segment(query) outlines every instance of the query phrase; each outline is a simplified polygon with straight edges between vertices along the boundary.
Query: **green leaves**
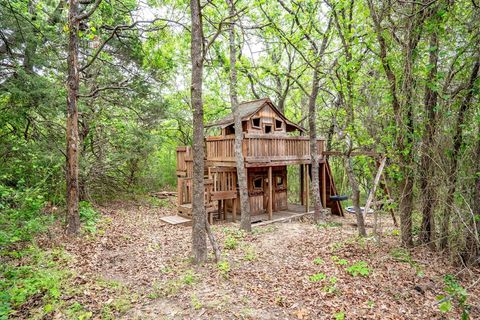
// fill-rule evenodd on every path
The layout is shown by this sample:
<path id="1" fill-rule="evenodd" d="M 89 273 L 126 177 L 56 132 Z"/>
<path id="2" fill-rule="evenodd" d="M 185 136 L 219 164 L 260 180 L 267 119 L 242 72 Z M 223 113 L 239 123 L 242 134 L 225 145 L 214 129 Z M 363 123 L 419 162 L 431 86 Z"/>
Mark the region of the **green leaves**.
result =
<path id="1" fill-rule="evenodd" d="M 358 261 L 346 269 L 346 271 L 355 277 L 357 276 L 361 276 L 365 277 L 369 275 L 370 274 L 370 270 L 368 267 L 368 266 L 367 262 L 363 261 Z"/>
<path id="2" fill-rule="evenodd" d="M 314 274 L 310 276 L 309 277 L 309 281 L 312 282 L 317 282 L 323 280 L 324 280 L 328 277 L 323 273 L 317 273 L 315 274 Z"/>

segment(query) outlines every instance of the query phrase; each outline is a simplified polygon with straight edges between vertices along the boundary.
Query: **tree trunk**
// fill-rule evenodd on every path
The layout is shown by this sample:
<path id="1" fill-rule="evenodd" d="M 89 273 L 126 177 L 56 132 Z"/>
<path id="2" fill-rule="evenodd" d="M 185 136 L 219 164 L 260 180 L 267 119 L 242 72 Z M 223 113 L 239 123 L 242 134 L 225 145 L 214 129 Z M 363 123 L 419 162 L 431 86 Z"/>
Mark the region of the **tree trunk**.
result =
<path id="1" fill-rule="evenodd" d="M 435 205 L 435 185 L 433 180 L 435 172 L 434 167 L 431 163 L 434 155 L 434 137 L 436 129 L 437 115 L 436 111 L 438 94 L 437 91 L 432 89 L 437 76 L 438 64 L 439 40 L 436 28 L 431 35 L 430 44 L 430 50 L 429 63 L 432 67 L 429 73 L 425 90 L 425 103 L 424 101 L 425 114 L 427 115 L 425 133 L 423 138 L 421 159 L 420 190 L 423 196 L 422 201 L 422 219 L 420 239 L 423 243 L 433 243 L 434 233 L 435 227 L 433 213 L 433 209 Z"/>
<path id="2" fill-rule="evenodd" d="M 309 98 L 309 109 L 308 118 L 309 126 L 310 148 L 311 155 L 312 175 L 311 177 L 312 181 L 312 191 L 314 202 L 314 221 L 317 223 L 325 221 L 325 216 L 322 207 L 320 194 L 319 173 L 319 159 L 317 142 L 316 123 L 316 101 L 319 90 L 319 74 L 318 69 L 320 66 L 318 62 L 313 70 L 312 89 Z"/>
<path id="3" fill-rule="evenodd" d="M 356 178 L 354 173 L 352 159 L 350 155 L 347 155 L 346 160 L 346 169 L 349 180 L 352 190 L 352 203 L 355 210 L 356 219 L 357 221 L 357 225 L 359 236 L 364 237 L 366 236 L 366 232 L 364 220 L 363 215 L 360 208 L 360 195 L 359 186 Z"/>
<path id="4" fill-rule="evenodd" d="M 472 216 L 470 220 L 471 222 L 469 228 L 467 228 L 466 245 L 465 259 L 469 265 L 480 265 L 480 161 L 477 161 L 475 169 L 476 178 L 474 180 L 474 189 L 472 203 Z M 474 156 L 476 159 L 480 159 L 480 139 L 477 140 Z M 480 127 L 479 125 L 477 132 L 478 135 L 480 135 Z"/>
<path id="5" fill-rule="evenodd" d="M 439 243 L 440 249 L 445 249 L 448 247 L 448 243 L 450 219 L 450 214 L 454 205 L 454 197 L 456 189 L 458 164 L 460 159 L 460 151 L 463 141 L 463 131 L 465 116 L 471 105 L 474 94 L 474 88 L 476 80 L 478 79 L 480 66 L 480 53 L 477 53 L 475 64 L 473 66 L 469 81 L 466 88 L 467 92 L 465 97 L 462 102 L 457 117 L 455 128 L 455 134 L 453 138 L 453 145 L 450 164 L 447 176 L 447 181 L 449 181 L 448 194 L 447 193 L 446 205 L 442 217 L 440 241 Z"/>
<path id="6" fill-rule="evenodd" d="M 77 18 L 78 8 L 79 5 L 78 0 L 69 0 L 68 23 L 69 31 L 68 54 L 67 62 L 68 68 L 67 91 L 67 123 L 66 127 L 67 145 L 66 151 L 67 157 L 66 188 L 67 193 L 66 197 L 67 207 L 66 217 L 67 233 L 72 234 L 77 234 L 80 228 L 79 209 L 78 164 L 78 149 L 79 145 L 78 122 L 78 93 L 79 89 L 78 40 L 78 34 L 79 22 Z"/>
<path id="7" fill-rule="evenodd" d="M 244 162 L 243 147 L 243 133 L 237 94 L 237 80 L 236 57 L 235 32 L 234 22 L 231 22 L 229 26 L 230 63 L 230 96 L 232 112 L 234 117 L 235 139 L 234 149 L 236 160 L 236 165 L 238 181 L 240 197 L 241 221 L 240 228 L 248 232 L 251 232 L 251 227 L 250 206 L 248 194 L 247 174 Z M 230 16 L 234 16 L 235 12 L 235 5 L 233 0 L 228 0 L 230 8 Z"/>
<path id="8" fill-rule="evenodd" d="M 380 49 L 380 59 L 390 87 L 391 101 L 395 119 L 395 124 L 398 129 L 395 137 L 398 160 L 402 177 L 399 183 L 400 192 L 399 207 L 401 219 L 402 245 L 409 247 L 413 245 L 412 224 L 413 196 L 413 178 L 411 173 L 413 161 L 412 152 L 412 147 L 414 142 L 413 111 L 412 102 L 415 79 L 413 76 L 413 67 L 415 60 L 415 54 L 422 30 L 422 25 L 428 15 L 422 16 L 423 11 L 417 9 L 418 3 L 411 3 L 411 11 L 416 12 L 407 22 L 404 46 L 404 54 L 402 76 L 402 84 L 400 92 L 398 92 L 397 85 L 397 79 L 388 59 L 387 52 L 387 43 L 383 35 L 383 29 L 381 25 L 381 17 L 376 11 L 372 0 L 368 0 L 368 5 L 373 23 L 377 39 Z"/>
<path id="9" fill-rule="evenodd" d="M 193 110 L 193 151 L 192 196 L 192 217 L 193 221 L 192 234 L 192 251 L 194 262 L 198 264 L 206 261 L 207 257 L 206 218 L 204 198 L 204 135 L 203 112 L 202 90 L 203 72 L 203 30 L 200 5 L 199 0 L 191 0 L 191 19 L 192 23 L 191 34 L 191 59 L 192 63 L 191 84 L 191 103 Z"/>

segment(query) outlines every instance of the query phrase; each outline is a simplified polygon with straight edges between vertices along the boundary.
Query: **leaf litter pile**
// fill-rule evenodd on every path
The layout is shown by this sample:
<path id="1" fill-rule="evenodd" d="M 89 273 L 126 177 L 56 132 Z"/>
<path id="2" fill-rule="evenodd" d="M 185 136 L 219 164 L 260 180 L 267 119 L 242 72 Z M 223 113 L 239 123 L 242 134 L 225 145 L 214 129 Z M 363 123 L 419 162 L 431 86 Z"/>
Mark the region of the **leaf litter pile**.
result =
<path id="1" fill-rule="evenodd" d="M 329 218 L 329 222 L 319 226 L 308 220 L 254 227 L 252 234 L 244 234 L 235 223 L 217 223 L 212 229 L 222 250 L 222 261 L 216 264 L 210 252 L 209 263 L 199 267 L 193 266 L 190 259 L 191 226 L 170 226 L 162 222 L 159 217 L 176 214 L 173 205 L 155 206 L 147 203 L 117 202 L 98 208 L 102 215 L 95 233 L 71 240 L 60 235 L 43 241 L 45 245 L 63 247 L 69 256 L 66 268 L 71 269 L 70 288 L 60 297 L 68 304 L 78 304 L 85 312 L 85 318 L 100 319 L 358 319 L 459 319 L 467 314 L 472 319 L 480 319 L 480 271 L 450 265 L 447 258 L 422 247 L 407 250 L 399 247 L 399 231 L 392 226 L 388 217 L 382 217 L 382 237 L 377 241 L 371 237 L 364 239 L 357 239 L 353 215 Z M 57 311 L 52 318 L 69 318 L 61 311 Z M 371 227 L 373 223 L 368 216 L 366 225 Z"/>

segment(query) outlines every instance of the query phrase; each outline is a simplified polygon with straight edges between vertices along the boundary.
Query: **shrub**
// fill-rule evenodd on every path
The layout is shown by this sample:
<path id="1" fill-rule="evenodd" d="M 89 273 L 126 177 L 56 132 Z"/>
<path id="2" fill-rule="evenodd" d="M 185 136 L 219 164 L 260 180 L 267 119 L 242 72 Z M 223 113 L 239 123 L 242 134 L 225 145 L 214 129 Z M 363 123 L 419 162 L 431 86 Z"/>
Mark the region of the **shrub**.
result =
<path id="1" fill-rule="evenodd" d="M 238 246 L 238 241 L 234 236 L 230 235 L 226 237 L 224 244 L 224 248 L 228 250 L 235 250 Z"/>
<path id="2" fill-rule="evenodd" d="M 365 277 L 369 275 L 370 273 L 370 269 L 369 271 L 368 264 L 364 261 L 358 261 L 346 269 L 347 272 L 353 276 L 363 276 Z"/>
<path id="3" fill-rule="evenodd" d="M 220 272 L 224 278 L 228 278 L 228 275 L 231 270 L 230 265 L 228 261 L 225 260 L 220 262 L 217 265 L 217 267 Z"/>
<path id="4" fill-rule="evenodd" d="M 309 277 L 309 281 L 312 282 L 316 282 L 326 279 L 326 275 L 323 273 L 317 273 L 315 274 L 314 274 Z"/>
<path id="5" fill-rule="evenodd" d="M 79 204 L 79 208 L 80 220 L 83 224 L 83 229 L 87 232 L 93 234 L 97 232 L 96 225 L 98 220 L 100 216 L 96 210 L 93 207 L 91 203 L 85 201 L 81 201 Z"/>

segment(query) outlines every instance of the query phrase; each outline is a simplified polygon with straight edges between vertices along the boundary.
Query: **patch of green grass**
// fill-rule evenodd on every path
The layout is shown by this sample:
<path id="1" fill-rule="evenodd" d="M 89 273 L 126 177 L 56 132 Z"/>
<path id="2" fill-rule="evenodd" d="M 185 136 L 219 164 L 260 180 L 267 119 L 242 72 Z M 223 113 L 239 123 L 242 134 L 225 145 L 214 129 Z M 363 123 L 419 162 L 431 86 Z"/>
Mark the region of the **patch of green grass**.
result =
<path id="1" fill-rule="evenodd" d="M 252 234 L 255 235 L 259 235 L 273 232 L 277 230 L 278 228 L 278 226 L 270 225 L 262 227 L 256 227 L 252 229 Z"/>
<path id="2" fill-rule="evenodd" d="M 341 259 L 337 256 L 332 256 L 331 258 L 334 263 L 339 265 L 344 266 L 348 265 L 348 260 L 344 259 Z"/>
<path id="3" fill-rule="evenodd" d="M 343 248 L 345 245 L 345 243 L 341 242 L 334 242 L 331 246 L 331 250 L 334 251 L 338 251 L 338 250 Z"/>
<path id="4" fill-rule="evenodd" d="M 323 273 L 317 273 L 315 274 L 314 274 L 310 276 L 309 277 L 309 281 L 312 282 L 317 282 L 323 280 L 324 280 L 328 277 Z"/>
<path id="5" fill-rule="evenodd" d="M 400 230 L 396 229 L 395 229 L 391 231 L 391 235 L 394 236 L 400 236 Z"/>
<path id="6" fill-rule="evenodd" d="M 420 278 L 424 276 L 424 272 L 422 270 L 421 266 L 415 261 L 413 259 L 409 251 L 403 248 L 394 248 L 390 253 L 390 254 L 396 261 L 400 262 L 407 263 L 412 267 L 416 269 L 417 274 Z"/>
<path id="7" fill-rule="evenodd" d="M 153 291 L 153 292 L 149 294 L 149 298 L 154 299 L 158 298 L 159 297 L 168 297 L 176 295 L 180 290 L 182 287 L 182 282 L 177 279 L 172 279 L 162 283 L 155 282 L 152 287 Z"/>
<path id="8" fill-rule="evenodd" d="M 342 310 L 341 312 L 338 312 L 334 314 L 334 319 L 337 320 L 344 320 L 345 318 L 345 314 Z"/>
<path id="9" fill-rule="evenodd" d="M 406 249 L 402 248 L 394 248 L 390 253 L 390 254 L 396 261 L 410 263 L 408 264 L 412 264 L 414 263 L 412 258 L 410 254 Z"/>
<path id="10" fill-rule="evenodd" d="M 71 319 L 75 319 L 84 320 L 89 319 L 93 316 L 92 312 L 87 310 L 83 305 L 78 302 L 74 302 L 66 311 L 67 316 Z"/>
<path id="11" fill-rule="evenodd" d="M 338 291 L 336 285 L 336 284 L 338 280 L 337 278 L 333 276 L 334 277 L 329 277 L 328 282 L 328 284 L 323 288 L 323 292 L 324 291 L 328 293 L 335 293 Z"/>
<path id="12" fill-rule="evenodd" d="M 197 278 L 193 270 L 187 270 L 185 274 L 182 277 L 182 281 L 185 285 L 189 285 L 194 284 L 197 280 Z"/>
<path id="13" fill-rule="evenodd" d="M 370 300 L 367 301 L 367 306 L 372 309 L 372 307 L 373 309 L 375 305 L 374 301 Z"/>
<path id="14" fill-rule="evenodd" d="M 157 197 L 151 196 L 152 197 L 148 197 L 147 200 L 150 205 L 155 208 L 174 208 L 174 205 L 171 200 L 167 198 L 163 198 L 161 199 Z"/>
<path id="15" fill-rule="evenodd" d="M 224 248 L 227 250 L 235 250 L 238 246 L 239 242 L 238 244 L 238 239 L 231 235 L 228 235 L 225 239 L 224 244 Z"/>
<path id="16" fill-rule="evenodd" d="M 23 305 L 28 303 L 34 299 L 37 301 L 41 301 L 45 315 L 51 312 L 59 304 L 65 280 L 71 275 L 68 271 L 62 269 L 61 264 L 66 263 L 66 256 L 64 252 L 60 250 L 43 251 L 33 245 L 17 253 L 22 259 L 23 263 L 20 265 L 0 264 L 0 319 L 7 318 Z"/>
<path id="17" fill-rule="evenodd" d="M 359 261 L 349 266 L 351 267 L 346 268 L 346 271 L 351 275 L 355 277 L 357 276 L 361 276 L 365 277 L 369 276 L 370 272 L 367 262 L 363 261 Z"/>
<path id="18" fill-rule="evenodd" d="M 224 278 L 228 278 L 229 274 L 231 270 L 229 262 L 225 260 L 223 260 L 217 264 L 217 268 L 221 274 Z"/>
<path id="19" fill-rule="evenodd" d="M 203 306 L 203 305 L 199 299 L 196 295 L 197 294 L 192 294 L 191 297 L 191 304 L 194 309 L 197 310 L 201 309 Z"/>
<path id="20" fill-rule="evenodd" d="M 314 259 L 313 262 L 313 263 L 317 265 L 321 265 L 324 264 L 324 260 L 318 257 Z"/>
<path id="21" fill-rule="evenodd" d="M 244 252 L 244 257 L 243 255 L 244 260 L 249 261 L 253 261 L 257 259 L 257 255 L 253 247 L 251 246 L 245 246 L 243 250 Z"/>

